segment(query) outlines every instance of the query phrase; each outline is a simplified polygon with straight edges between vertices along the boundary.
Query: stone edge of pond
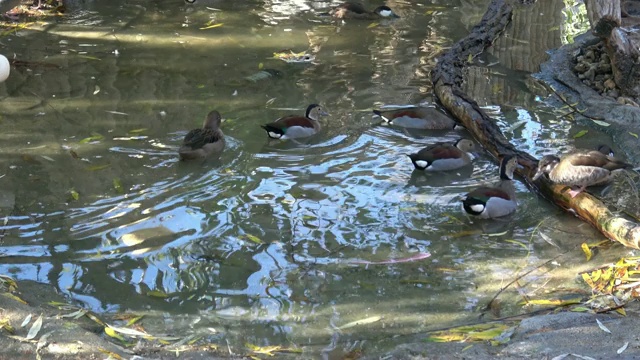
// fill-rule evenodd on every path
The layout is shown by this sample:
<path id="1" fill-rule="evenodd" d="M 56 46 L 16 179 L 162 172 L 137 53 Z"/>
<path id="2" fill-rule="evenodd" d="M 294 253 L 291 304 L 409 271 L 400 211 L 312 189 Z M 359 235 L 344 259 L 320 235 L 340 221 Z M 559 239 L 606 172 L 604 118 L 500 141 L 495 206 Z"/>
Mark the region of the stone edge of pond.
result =
<path id="1" fill-rule="evenodd" d="M 104 334 L 103 327 L 84 316 L 76 320 L 60 317 L 63 315 L 73 313 L 74 310 L 64 311 L 48 304 L 53 301 L 73 305 L 68 299 L 57 293 L 51 285 L 30 281 L 18 281 L 18 297 L 28 303 L 26 304 L 7 296 L 0 296 L 0 308 L 2 312 L 0 319 L 7 320 L 15 330 L 15 338 L 10 337 L 6 330 L 0 330 L 0 359 L 36 359 L 38 353 L 42 359 L 107 359 L 110 352 L 124 359 L 130 359 L 137 355 L 139 359 L 220 359 L 241 358 L 231 356 L 224 350 L 220 352 L 205 350 L 196 346 L 185 345 L 177 352 L 148 341 L 141 341 L 132 349 L 126 349 L 114 343 Z M 41 314 L 43 319 L 41 329 L 32 341 L 20 340 L 16 337 L 25 338 L 32 326 Z M 24 327 L 20 326 L 27 315 L 31 315 L 31 321 Z"/>
<path id="2" fill-rule="evenodd" d="M 588 32 L 575 38 L 574 43 L 549 51 L 549 60 L 540 66 L 541 72 L 531 75 L 536 79 L 563 97 L 577 109 L 585 115 L 573 114 L 579 123 L 606 133 L 611 136 L 617 147 L 624 150 L 626 157 L 634 162 L 640 161 L 640 154 L 639 139 L 629 133 L 630 132 L 640 135 L 640 108 L 634 106 L 619 104 L 615 100 L 601 95 L 590 87 L 583 84 L 573 71 L 574 63 L 574 55 L 579 49 L 596 44 L 601 40 Z M 590 119 L 607 122 L 612 126 L 605 127 L 597 124 Z M 571 112 L 568 108 L 566 113 Z"/>

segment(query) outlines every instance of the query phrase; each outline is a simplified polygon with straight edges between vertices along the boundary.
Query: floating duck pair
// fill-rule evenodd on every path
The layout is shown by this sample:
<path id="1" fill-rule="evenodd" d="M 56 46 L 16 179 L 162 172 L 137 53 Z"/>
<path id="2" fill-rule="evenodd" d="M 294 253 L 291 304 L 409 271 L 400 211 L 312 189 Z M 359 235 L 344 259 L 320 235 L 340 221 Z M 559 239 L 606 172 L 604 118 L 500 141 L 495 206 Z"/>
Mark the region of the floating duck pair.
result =
<path id="1" fill-rule="evenodd" d="M 221 121 L 221 116 L 219 112 L 214 110 L 209 113 L 205 119 L 202 128 L 192 130 L 187 133 L 178 152 L 181 160 L 191 160 L 200 159 L 212 156 L 219 156 L 224 149 L 226 144 L 223 133 L 220 129 Z M 305 116 L 291 115 L 283 117 L 271 123 L 262 126 L 266 131 L 269 137 L 275 139 L 292 139 L 306 137 L 316 134 L 321 128 L 318 119 L 322 116 L 328 115 L 320 105 L 316 104 L 311 104 L 306 108 Z"/>

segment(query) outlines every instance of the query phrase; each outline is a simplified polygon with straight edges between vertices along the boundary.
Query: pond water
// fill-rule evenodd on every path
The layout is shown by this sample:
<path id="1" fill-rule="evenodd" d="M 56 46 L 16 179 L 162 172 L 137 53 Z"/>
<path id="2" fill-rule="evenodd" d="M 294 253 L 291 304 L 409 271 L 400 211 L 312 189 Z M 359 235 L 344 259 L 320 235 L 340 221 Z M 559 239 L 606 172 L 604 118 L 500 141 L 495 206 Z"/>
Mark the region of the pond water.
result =
<path id="1" fill-rule="evenodd" d="M 381 125 L 370 109 L 384 105 L 433 103 L 429 76 L 436 54 L 466 34 L 483 14 L 487 1 L 387 1 L 402 18 L 392 21 L 339 23 L 315 14 L 330 9 L 329 1 L 198 1 L 192 6 L 176 0 L 146 1 L 80 1 L 64 16 L 8 34 L 1 39 L 5 55 L 18 60 L 9 79 L 0 86 L 0 197 L 3 214 L 0 273 L 50 284 L 79 305 L 105 315 L 120 312 L 147 314 L 143 323 L 150 333 L 197 334 L 236 353 L 246 352 L 245 344 L 300 346 L 310 355 L 338 356 L 354 349 L 381 350 L 428 330 L 475 321 L 498 290 L 524 272 L 541 266 L 500 296 L 501 306 L 493 308 L 493 317 L 528 311 L 516 302 L 560 289 L 578 291 L 577 269 L 588 267 L 578 245 L 601 240 L 603 236 L 530 192 L 518 181 L 519 210 L 505 220 L 479 221 L 467 218 L 461 210 L 460 197 L 477 185 L 497 180 L 496 162 L 481 151 L 469 169 L 449 174 L 426 175 L 414 172 L 406 154 L 434 142 L 470 136 L 463 131 L 410 131 Z M 583 128 L 562 118 L 542 101 L 548 95 L 527 76 L 544 60 L 544 49 L 560 45 L 568 32 L 561 22 L 566 10 L 560 1 L 552 7 L 523 11 L 506 36 L 471 67 L 466 89 L 495 118 L 515 144 L 536 155 L 572 148 L 569 139 Z M 212 108 L 221 111 L 228 145 L 220 160 L 191 163 L 179 162 L 175 152 L 187 131 L 198 126 Z M 329 112 L 320 134 L 301 142 L 270 142 L 259 125 L 290 113 L 302 113 L 309 103 L 321 103 Z M 312 64 L 288 64 L 271 57 L 282 48 L 308 52 L 317 58 Z M 588 146 L 609 139 L 592 131 L 577 140 Z M 618 256 L 625 250 L 617 246 L 599 254 L 601 261 Z M 249 78 L 264 69 L 278 69 L 280 76 Z"/>

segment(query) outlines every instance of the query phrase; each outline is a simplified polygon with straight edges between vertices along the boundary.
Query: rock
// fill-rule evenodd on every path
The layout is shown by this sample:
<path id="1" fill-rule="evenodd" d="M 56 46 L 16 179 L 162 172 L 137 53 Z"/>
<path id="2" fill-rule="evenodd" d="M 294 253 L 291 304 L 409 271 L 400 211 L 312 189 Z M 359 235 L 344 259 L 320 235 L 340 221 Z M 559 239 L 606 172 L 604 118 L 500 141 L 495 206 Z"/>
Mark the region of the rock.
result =
<path id="1" fill-rule="evenodd" d="M 588 50 L 585 54 L 585 56 L 584 57 L 589 60 L 593 60 L 592 61 L 595 59 L 595 55 L 593 50 Z"/>
<path id="2" fill-rule="evenodd" d="M 589 65 L 583 62 L 579 62 L 574 68 L 574 72 L 575 71 L 579 73 L 583 73 L 585 72 L 589 69 Z"/>
<path id="3" fill-rule="evenodd" d="M 615 81 L 609 78 L 610 79 L 605 80 L 604 83 L 604 87 L 610 90 L 614 89 L 616 88 L 616 84 Z"/>
<path id="4" fill-rule="evenodd" d="M 612 68 L 610 64 L 606 64 L 602 62 L 600 62 L 597 66 L 597 67 L 596 71 L 601 74 L 610 73 L 612 72 Z"/>

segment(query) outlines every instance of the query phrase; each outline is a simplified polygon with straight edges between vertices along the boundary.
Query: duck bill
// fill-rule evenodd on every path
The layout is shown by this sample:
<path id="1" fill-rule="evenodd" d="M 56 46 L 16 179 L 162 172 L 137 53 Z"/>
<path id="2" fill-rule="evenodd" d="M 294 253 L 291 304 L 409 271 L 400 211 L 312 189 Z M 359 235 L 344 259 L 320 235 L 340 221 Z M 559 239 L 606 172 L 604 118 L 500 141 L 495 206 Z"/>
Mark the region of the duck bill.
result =
<path id="1" fill-rule="evenodd" d="M 538 169 L 538 170 L 534 175 L 532 178 L 532 181 L 536 181 L 538 179 L 542 176 L 543 172 L 542 170 Z"/>

